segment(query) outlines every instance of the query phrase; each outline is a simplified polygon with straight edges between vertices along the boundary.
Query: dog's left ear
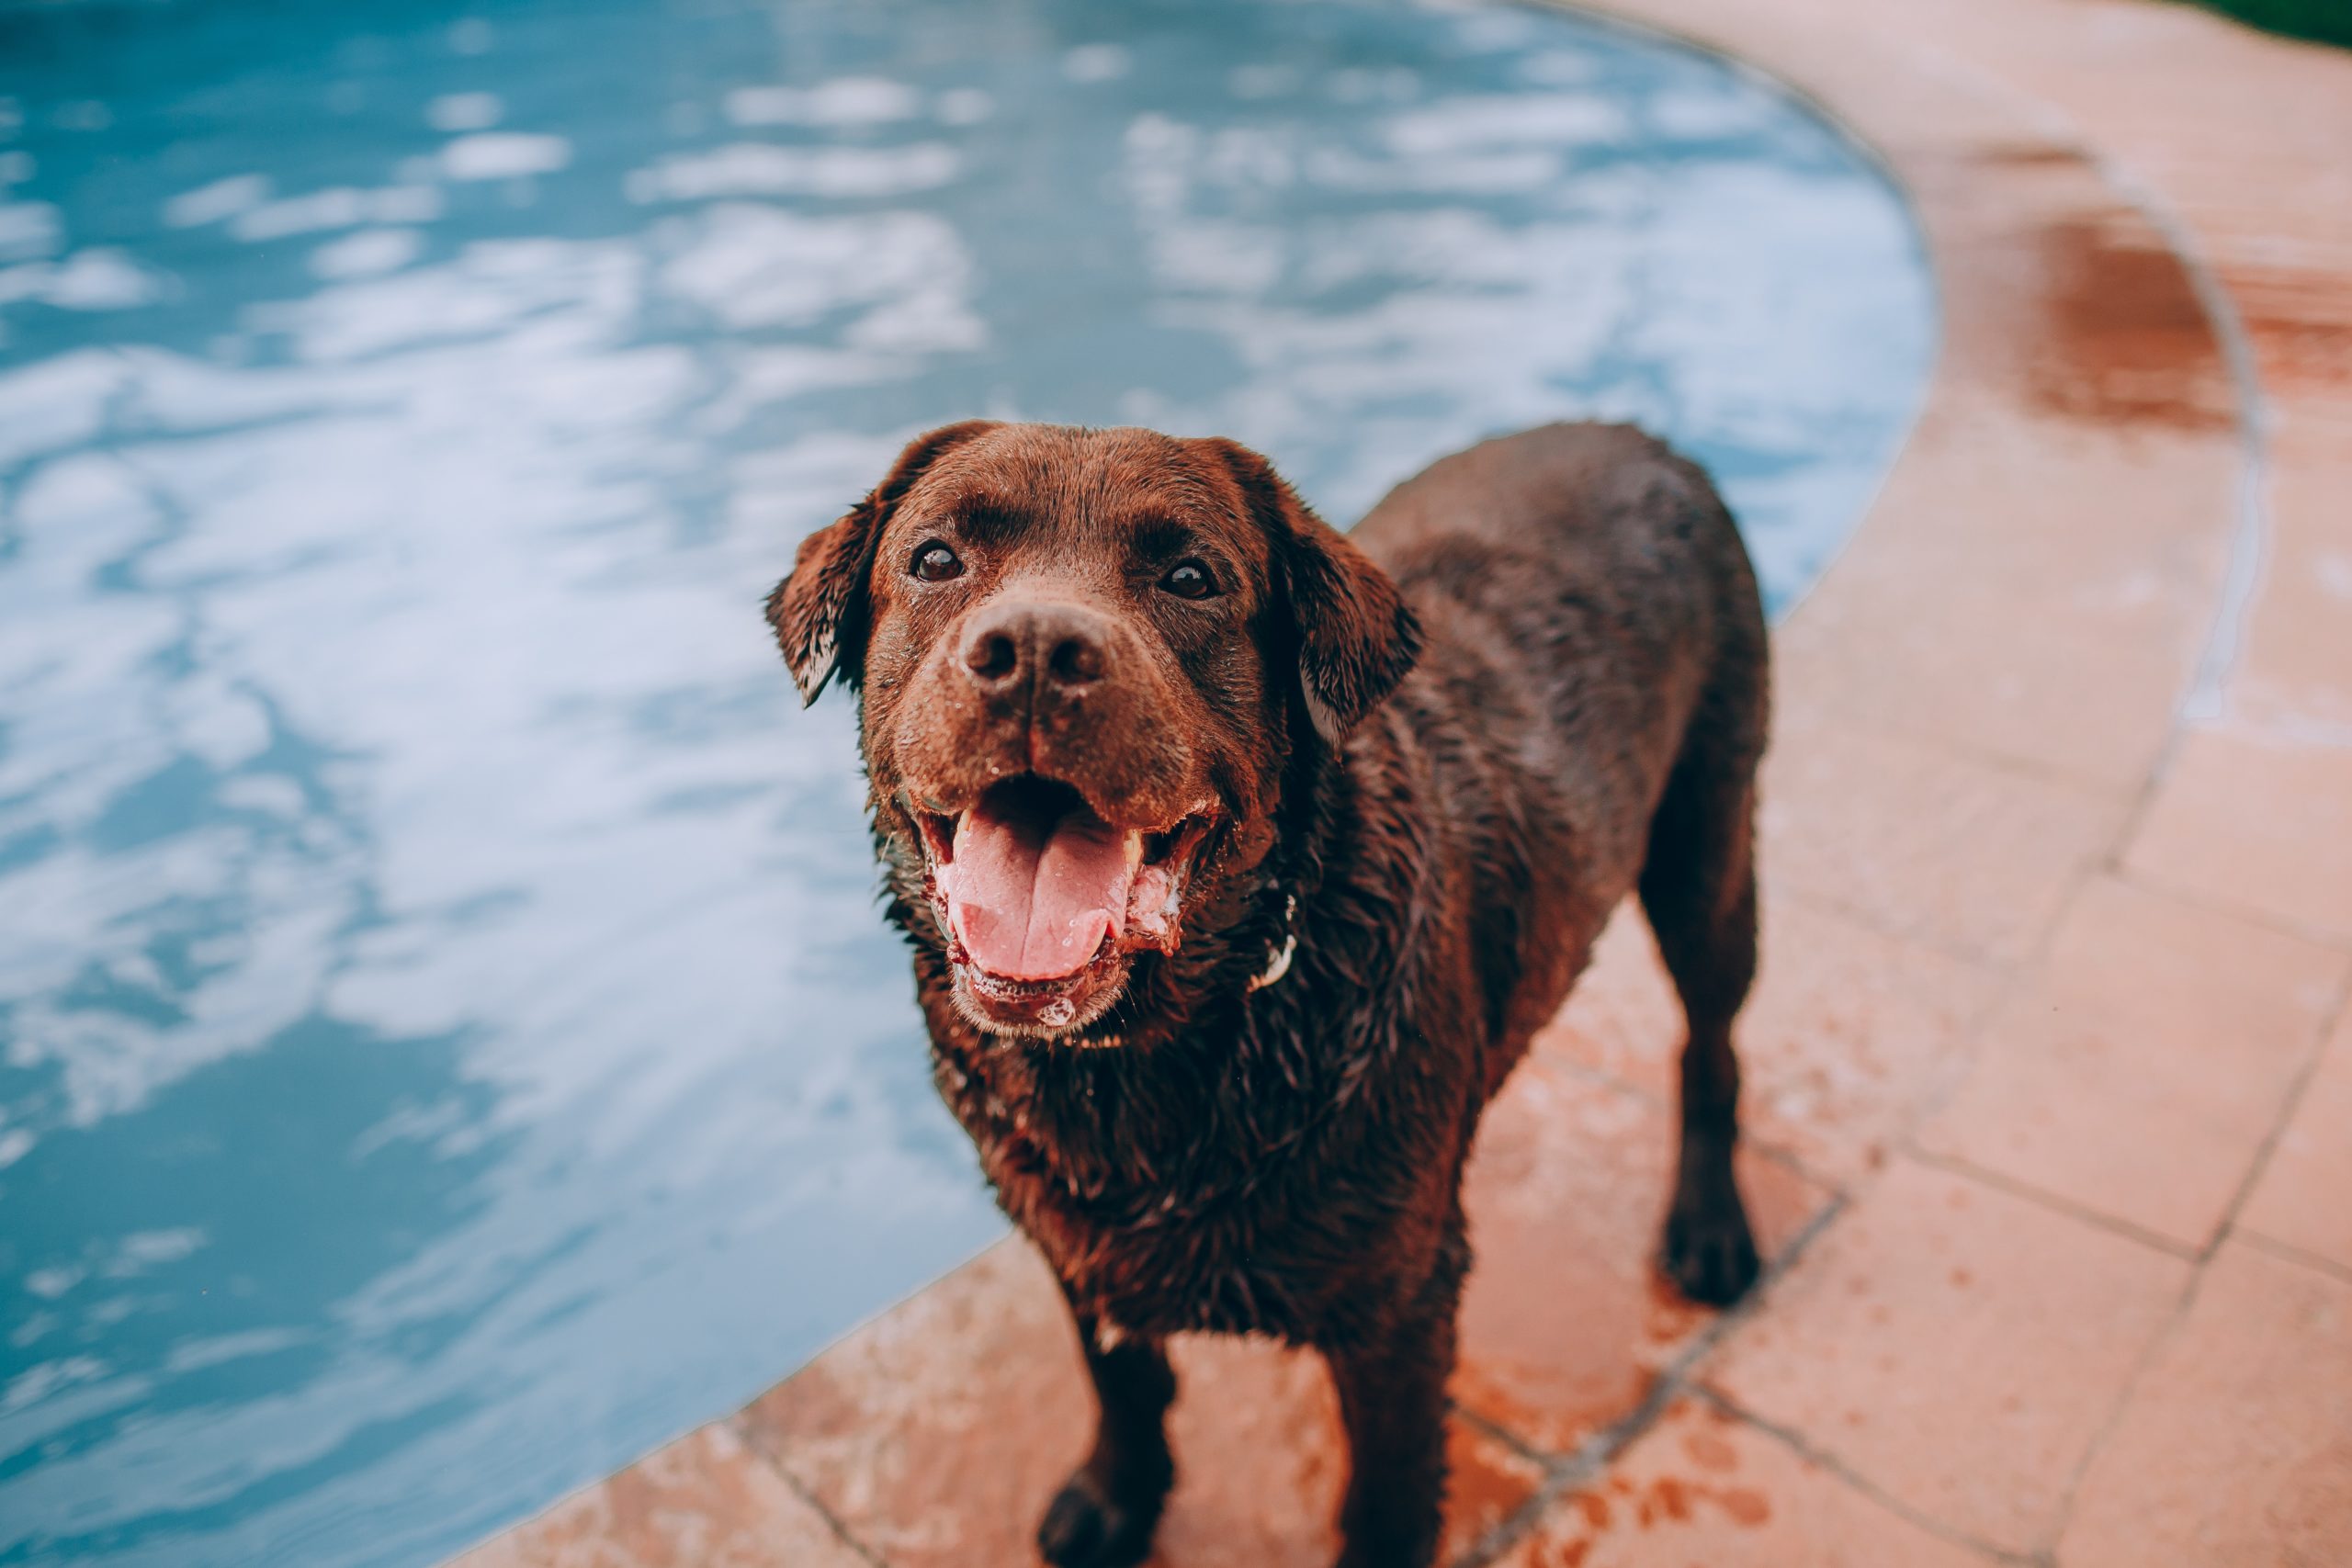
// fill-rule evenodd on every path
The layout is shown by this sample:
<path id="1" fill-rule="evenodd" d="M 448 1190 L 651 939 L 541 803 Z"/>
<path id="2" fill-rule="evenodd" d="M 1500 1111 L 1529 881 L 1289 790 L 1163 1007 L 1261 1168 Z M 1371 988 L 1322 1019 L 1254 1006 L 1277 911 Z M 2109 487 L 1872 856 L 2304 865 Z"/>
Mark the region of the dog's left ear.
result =
<path id="1" fill-rule="evenodd" d="M 1335 747 L 1392 692 L 1415 663 L 1421 644 L 1419 622 L 1388 576 L 1359 548 L 1309 509 L 1262 456 L 1228 440 L 1206 441 L 1227 463 L 1271 542 L 1277 577 L 1287 596 L 1296 628 L 1306 706 L 1324 742 Z"/>
<path id="2" fill-rule="evenodd" d="M 793 570 L 766 598 L 765 613 L 805 705 L 812 703 L 838 670 L 854 688 L 859 678 L 867 606 L 867 584 L 875 547 L 892 511 L 926 469 L 948 450 L 996 426 L 997 421 L 975 420 L 942 427 L 920 435 L 905 447 L 884 479 L 838 521 L 808 536 L 798 547 Z"/>

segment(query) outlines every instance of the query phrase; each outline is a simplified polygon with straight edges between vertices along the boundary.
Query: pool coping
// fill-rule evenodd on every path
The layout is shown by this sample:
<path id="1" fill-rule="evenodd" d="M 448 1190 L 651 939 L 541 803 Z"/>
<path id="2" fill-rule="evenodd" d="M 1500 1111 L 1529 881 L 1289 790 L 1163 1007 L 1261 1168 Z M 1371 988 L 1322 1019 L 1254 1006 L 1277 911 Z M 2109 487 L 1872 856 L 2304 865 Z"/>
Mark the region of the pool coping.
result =
<path id="1" fill-rule="evenodd" d="M 2352 260 L 2352 222 L 2313 201 L 2335 126 L 2351 127 L 2352 58 L 2256 34 L 2207 13 L 2139 0 L 1620 0 L 1580 9 L 1764 71 L 1869 149 L 1912 199 L 1943 306 L 1941 347 L 1914 428 L 1860 526 L 1776 635 L 1780 712 L 1763 810 L 1766 972 L 1745 1026 L 1755 1153 L 1747 1174 L 1775 1258 L 1760 1295 L 1720 1318 L 1661 1305 L 1634 1256 L 1656 1205 L 1668 1018 L 1636 922 L 1622 919 L 1481 1137 L 1474 1221 L 1482 1258 L 1464 1325 L 1452 1550 L 1461 1562 L 1620 1561 L 1605 1500 L 1657 1489 L 1668 1438 L 1735 1454 L 1782 1506 L 1746 1540 L 1750 1562 L 1819 1562 L 1827 1529 L 1888 1560 L 2036 1562 L 2133 1543 L 2132 1473 L 2162 1480 L 2172 1363 L 2249 1270 L 2352 1302 L 2352 1242 L 2313 1214 L 2339 1149 L 2297 1142 L 2313 1089 L 2352 1071 L 2352 649 L 2321 585 L 2352 536 L 2326 498 L 2352 492 L 2352 386 L 2311 343 L 2352 344 L 2352 311 L 2314 258 Z M 764 1395 L 456 1560 L 466 1568 L 557 1563 L 922 1564 L 1031 1561 L 1029 1523 L 1084 1441 L 1085 1397 L 1054 1287 L 1016 1236 L 868 1321 Z M 1183 1476 L 1161 1542 L 1171 1563 L 1321 1560 L 1337 1482 L 1328 1394 L 1295 1357 L 1228 1343 L 1185 1347 L 1177 1437 Z M 2265 1021 L 2259 1049 L 2178 1063 L 2245 1101 L 2218 1131 L 2164 1104 L 2048 1130 L 2018 1110 L 2108 1094 L 2119 1067 L 2044 1046 L 2038 1015 L 2058 1010 L 2162 1036 L 2148 994 L 2170 1011 Z M 2030 1421 L 1982 1450 L 1928 1438 L 1877 1412 L 1963 1405 L 2007 1369 Z M 1952 1320 L 1925 1280 L 1974 1271 L 1996 1337 L 1965 1377 L 1935 1354 Z M 1928 1201 L 1999 1217 L 1914 1257 L 1905 1220 Z M 2113 1355 L 2069 1348 L 2053 1303 L 2116 1325 Z M 1840 1317 L 1839 1289 L 1860 1274 L 1889 1292 L 1885 1321 Z M 2157 85 L 2194 97 L 2206 115 L 2150 112 Z M 2196 1462 L 2227 1464 L 2229 1422 L 2216 1418 Z M 2178 961 L 2181 953 L 2252 953 L 2239 968 Z M 2282 235 L 2313 282 L 2280 278 Z M 1838 1351 L 1864 1341 L 1885 1352 L 1864 1368 Z"/>

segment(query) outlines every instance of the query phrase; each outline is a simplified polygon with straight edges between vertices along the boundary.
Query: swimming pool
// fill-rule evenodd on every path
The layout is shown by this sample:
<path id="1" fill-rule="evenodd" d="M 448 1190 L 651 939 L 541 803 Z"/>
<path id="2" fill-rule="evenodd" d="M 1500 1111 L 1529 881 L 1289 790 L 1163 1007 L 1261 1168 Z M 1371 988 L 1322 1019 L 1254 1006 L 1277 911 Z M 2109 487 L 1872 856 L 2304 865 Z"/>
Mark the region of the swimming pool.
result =
<path id="1" fill-rule="evenodd" d="M 1643 419 L 1715 468 L 1783 605 L 1838 545 L 1907 425 L 1934 345 L 1931 288 L 1903 205 L 1851 148 L 1791 101 L 1703 56 L 1543 11 L 1330 0 L 864 0 L 351 4 L 312 8 L 81 3 L 0 10 L 0 1563 L 422 1564 L 750 1395 L 843 1329 L 997 1234 L 961 1138 L 932 1099 L 902 953 L 879 924 L 845 702 L 797 713 L 757 609 L 797 539 L 865 489 L 911 429 L 976 412 L 1230 434 L 1263 449 L 1339 521 L 1430 457 L 1493 431 L 1585 412 Z"/>

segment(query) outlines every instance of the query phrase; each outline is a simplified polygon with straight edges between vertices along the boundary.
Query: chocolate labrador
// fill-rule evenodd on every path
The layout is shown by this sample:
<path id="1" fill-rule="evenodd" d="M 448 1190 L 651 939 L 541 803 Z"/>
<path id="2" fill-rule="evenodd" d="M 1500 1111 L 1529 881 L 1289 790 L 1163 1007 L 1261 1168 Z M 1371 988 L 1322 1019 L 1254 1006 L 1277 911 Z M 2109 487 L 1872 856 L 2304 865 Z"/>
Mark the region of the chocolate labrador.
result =
<path id="1" fill-rule="evenodd" d="M 807 538 L 766 611 L 805 700 L 837 674 L 855 691 L 889 917 L 910 939 L 938 1089 L 972 1138 L 1003 1209 L 1047 1258 L 1067 1295 L 1100 1408 L 1091 1449 L 1039 1527 L 1044 1558 L 1059 1568 L 1130 1564 L 1145 1557 L 1174 1472 L 1162 1426 L 1176 1386 L 1163 1346 L 1175 1332 L 1261 1333 L 1321 1352 L 1335 1381 L 1353 1459 L 1341 1517 L 1346 1568 L 1423 1568 L 1438 1545 L 1457 1302 L 1470 1259 L 1460 1184 L 1480 1112 L 1566 993 L 1613 906 L 1637 889 L 1686 1013 L 1679 1170 L 1661 1243 L 1663 1269 L 1691 1298 L 1728 1303 L 1755 1280 L 1758 1262 L 1733 1171 L 1737 1072 L 1729 1034 L 1755 967 L 1752 794 L 1767 717 L 1767 642 L 1757 585 L 1736 526 L 1702 470 L 1631 427 L 1564 423 L 1481 444 L 1401 484 L 1347 536 L 1319 520 L 1261 456 L 1229 441 L 978 421 L 923 434 L 849 513 Z"/>

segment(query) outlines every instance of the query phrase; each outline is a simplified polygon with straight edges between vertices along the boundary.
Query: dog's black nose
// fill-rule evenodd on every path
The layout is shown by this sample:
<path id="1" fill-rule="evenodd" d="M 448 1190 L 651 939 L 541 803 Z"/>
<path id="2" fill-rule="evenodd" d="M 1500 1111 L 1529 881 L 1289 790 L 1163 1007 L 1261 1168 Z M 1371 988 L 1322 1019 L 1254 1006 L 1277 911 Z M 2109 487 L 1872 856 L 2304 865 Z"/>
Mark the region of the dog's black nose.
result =
<path id="1" fill-rule="evenodd" d="M 1078 605 L 1018 604 L 989 606 L 976 615 L 962 638 L 961 662 L 973 684 L 992 694 L 1009 693 L 1035 680 L 1039 684 L 1067 691 L 1085 687 L 1102 679 L 1105 671 L 1105 628 L 1099 614 Z"/>

